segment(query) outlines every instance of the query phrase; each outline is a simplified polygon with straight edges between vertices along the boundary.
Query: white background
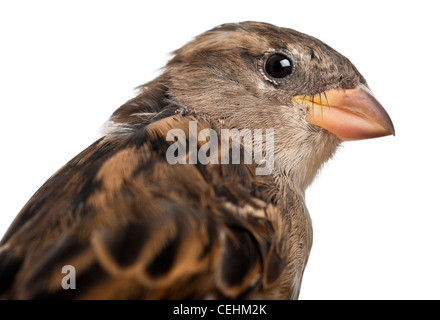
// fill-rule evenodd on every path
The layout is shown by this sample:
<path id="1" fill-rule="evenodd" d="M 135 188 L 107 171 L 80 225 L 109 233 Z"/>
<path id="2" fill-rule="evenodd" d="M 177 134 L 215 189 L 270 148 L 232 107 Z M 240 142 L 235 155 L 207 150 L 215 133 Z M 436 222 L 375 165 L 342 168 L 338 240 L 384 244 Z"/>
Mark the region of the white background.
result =
<path id="1" fill-rule="evenodd" d="M 388 111 L 396 127 L 396 136 L 366 141 L 347 143 L 324 168 L 306 196 L 314 227 L 314 243 L 302 286 L 301 299 L 440 299 L 440 286 L 439 131 L 437 127 L 440 117 L 438 97 L 439 79 L 438 11 L 434 1 L 311 1 L 221 1 L 209 2 L 175 1 L 41 1 L 0 1 L 0 132 L 1 136 L 0 167 L 0 236 L 4 232 L 25 203 L 50 175 L 96 139 L 101 126 L 114 110 L 135 94 L 134 88 L 154 78 L 170 57 L 168 53 L 184 44 L 194 36 L 221 23 L 249 20 L 264 21 L 310 34 L 322 40 L 349 58 L 366 78 L 374 93 Z"/>

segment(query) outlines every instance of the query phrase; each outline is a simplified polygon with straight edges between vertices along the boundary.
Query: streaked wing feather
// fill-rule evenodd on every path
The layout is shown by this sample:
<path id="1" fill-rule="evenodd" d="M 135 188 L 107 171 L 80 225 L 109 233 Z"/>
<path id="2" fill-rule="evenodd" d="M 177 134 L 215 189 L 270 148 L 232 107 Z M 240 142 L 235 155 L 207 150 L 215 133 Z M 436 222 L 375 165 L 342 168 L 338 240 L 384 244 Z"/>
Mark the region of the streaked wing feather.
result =
<path id="1" fill-rule="evenodd" d="M 190 115 L 182 114 L 180 106 L 172 106 L 176 111 L 165 108 L 166 116 L 157 116 L 155 122 L 136 127 L 132 131 L 99 140 L 71 161 L 46 182 L 23 209 L 3 239 L 0 248 L 0 278 L 15 279 L 2 283 L 0 295 L 7 298 L 56 298 L 171 299 L 216 297 L 227 298 L 242 298 L 264 287 L 272 285 L 282 272 L 285 261 L 285 253 L 282 244 L 281 218 L 274 205 L 273 185 L 255 175 L 255 165 L 171 165 L 166 162 L 166 149 L 172 143 L 165 140 L 168 129 L 180 128 L 188 135 L 188 121 L 198 119 L 199 130 L 217 126 Z M 61 283 L 65 274 L 61 272 L 64 265 L 74 265 L 76 273 L 76 290 L 63 290 Z"/>

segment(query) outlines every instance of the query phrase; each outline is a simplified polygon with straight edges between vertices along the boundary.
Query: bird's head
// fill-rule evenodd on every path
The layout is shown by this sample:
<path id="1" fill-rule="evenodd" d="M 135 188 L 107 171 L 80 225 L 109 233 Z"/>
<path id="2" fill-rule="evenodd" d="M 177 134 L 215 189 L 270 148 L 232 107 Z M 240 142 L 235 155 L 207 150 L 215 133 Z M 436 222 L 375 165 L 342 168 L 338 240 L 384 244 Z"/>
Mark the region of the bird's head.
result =
<path id="1" fill-rule="evenodd" d="M 225 24 L 199 35 L 195 39 L 176 51 L 166 67 L 162 78 L 168 88 L 167 97 L 206 117 L 223 121 L 226 127 L 241 129 L 274 129 L 275 168 L 280 176 L 291 177 L 302 190 L 308 186 L 322 164 L 332 156 L 341 141 L 365 139 L 394 134 L 393 124 L 385 110 L 373 96 L 364 78 L 347 58 L 317 39 L 293 30 L 257 22 L 245 22 L 236 24 Z"/>

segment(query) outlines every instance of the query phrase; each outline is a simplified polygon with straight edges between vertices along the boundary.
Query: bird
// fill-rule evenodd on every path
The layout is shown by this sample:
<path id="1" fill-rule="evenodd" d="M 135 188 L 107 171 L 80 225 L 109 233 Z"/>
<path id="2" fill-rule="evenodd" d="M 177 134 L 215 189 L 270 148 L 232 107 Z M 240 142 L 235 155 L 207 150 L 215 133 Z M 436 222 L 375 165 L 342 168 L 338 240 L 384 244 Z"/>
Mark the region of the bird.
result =
<path id="1" fill-rule="evenodd" d="M 115 110 L 107 121 L 101 137 L 52 175 L 28 201 L 9 227 L 0 243 L 0 299 L 298 299 L 313 240 L 311 219 L 305 203 L 305 193 L 324 163 L 330 160 L 342 142 L 396 135 L 391 118 L 373 94 L 363 76 L 347 58 L 323 42 L 304 33 L 262 22 L 247 21 L 220 25 L 197 36 L 174 52 L 158 77 L 138 87 L 137 95 Z"/>

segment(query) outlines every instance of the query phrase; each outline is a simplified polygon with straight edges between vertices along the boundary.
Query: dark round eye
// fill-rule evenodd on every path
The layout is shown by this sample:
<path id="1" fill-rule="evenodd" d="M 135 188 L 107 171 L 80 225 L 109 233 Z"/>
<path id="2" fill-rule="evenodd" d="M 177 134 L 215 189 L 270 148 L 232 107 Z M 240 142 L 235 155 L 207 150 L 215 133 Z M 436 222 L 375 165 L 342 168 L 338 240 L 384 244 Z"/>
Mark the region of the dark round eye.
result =
<path id="1" fill-rule="evenodd" d="M 274 53 L 267 58 L 265 62 L 265 66 L 264 67 L 267 74 L 272 77 L 277 79 L 284 78 L 290 75 L 293 71 L 293 63 L 290 57 L 289 57 L 284 54 L 278 53 Z"/>

